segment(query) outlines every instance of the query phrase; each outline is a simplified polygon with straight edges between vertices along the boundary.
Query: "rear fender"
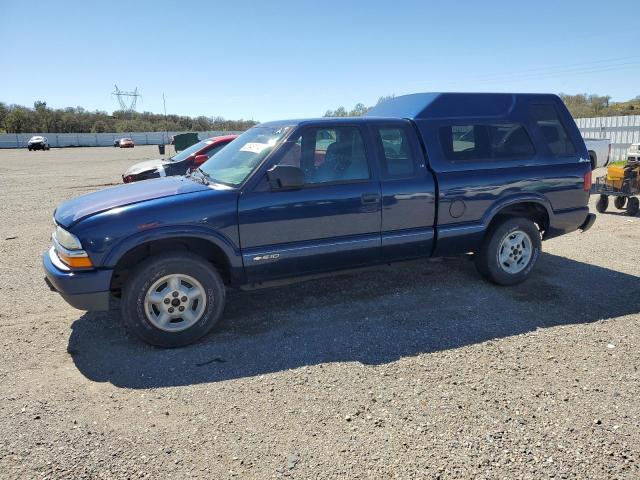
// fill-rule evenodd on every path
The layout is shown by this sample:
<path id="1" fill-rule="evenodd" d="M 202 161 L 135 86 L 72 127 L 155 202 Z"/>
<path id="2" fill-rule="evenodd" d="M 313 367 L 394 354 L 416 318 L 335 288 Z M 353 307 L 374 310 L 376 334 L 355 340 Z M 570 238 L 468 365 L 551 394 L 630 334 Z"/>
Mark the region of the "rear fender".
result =
<path id="1" fill-rule="evenodd" d="M 481 221 L 485 229 L 489 226 L 495 217 L 497 215 L 505 208 L 522 203 L 534 203 L 542 206 L 546 210 L 550 223 L 552 223 L 553 217 L 553 210 L 549 201 L 543 195 L 532 193 L 520 194 L 502 198 L 492 205 L 483 216 Z"/>
<path id="2" fill-rule="evenodd" d="M 550 222 L 552 218 L 552 211 L 550 203 L 541 195 L 531 194 L 520 194 L 507 197 L 501 198 L 488 209 L 483 216 L 480 221 L 439 227 L 434 256 L 460 255 L 464 253 L 477 251 L 481 246 L 488 228 L 494 218 L 505 208 L 522 203 L 535 203 L 541 205 L 546 211 L 549 216 Z"/>

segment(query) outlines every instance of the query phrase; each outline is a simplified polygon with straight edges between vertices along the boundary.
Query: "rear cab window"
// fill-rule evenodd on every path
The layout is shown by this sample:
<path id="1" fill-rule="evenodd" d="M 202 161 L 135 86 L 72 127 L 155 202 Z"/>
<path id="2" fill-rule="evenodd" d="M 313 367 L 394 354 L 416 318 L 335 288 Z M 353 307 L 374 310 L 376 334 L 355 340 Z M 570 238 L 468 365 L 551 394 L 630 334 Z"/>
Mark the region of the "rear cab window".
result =
<path id="1" fill-rule="evenodd" d="M 406 127 L 402 126 L 380 126 L 375 128 L 379 151 L 381 152 L 382 165 L 382 177 L 387 179 L 406 178 L 415 177 L 418 173 L 418 169 L 409 134 Z"/>
<path id="2" fill-rule="evenodd" d="M 577 150 L 566 129 L 555 106 L 550 104 L 534 104 L 529 107 L 534 120 L 537 124 L 552 154 L 557 157 L 569 157 L 577 155 Z"/>
<path id="3" fill-rule="evenodd" d="M 440 128 L 440 141 L 445 157 L 449 160 L 454 162 L 528 159 L 536 154 L 535 148 L 527 131 L 523 125 L 515 123 L 493 123 L 491 124 L 450 125 Z"/>

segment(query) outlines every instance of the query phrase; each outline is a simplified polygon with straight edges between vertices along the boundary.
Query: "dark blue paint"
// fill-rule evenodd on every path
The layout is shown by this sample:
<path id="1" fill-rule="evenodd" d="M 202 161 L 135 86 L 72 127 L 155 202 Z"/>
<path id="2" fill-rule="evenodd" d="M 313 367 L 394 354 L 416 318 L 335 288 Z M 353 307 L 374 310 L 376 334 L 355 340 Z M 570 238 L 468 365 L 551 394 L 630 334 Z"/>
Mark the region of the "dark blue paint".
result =
<path id="1" fill-rule="evenodd" d="M 61 204 L 56 210 L 55 217 L 56 222 L 63 226 L 67 227 L 84 218 L 97 213 L 126 205 L 164 197 L 172 197 L 183 194 L 207 190 L 206 186 L 187 180 L 182 177 L 168 177 L 152 181 L 136 183 L 129 185 L 121 185 L 101 190 L 74 198 Z"/>
<path id="2" fill-rule="evenodd" d="M 45 256 L 44 267 L 53 286 L 68 297 L 103 293 L 108 297 L 112 273 L 122 256 L 137 246 L 164 239 L 188 237 L 205 240 L 227 258 L 231 282 L 235 286 L 413 258 L 464 253 L 479 248 L 489 223 L 503 208 L 523 202 L 539 204 L 547 213 L 550 220 L 547 238 L 577 229 L 586 219 L 588 194 L 583 188 L 583 178 L 590 168 L 586 148 L 576 127 L 560 99 L 554 95 L 488 94 L 418 94 L 396 98 L 379 106 L 360 118 L 295 120 L 271 124 L 294 126 L 288 138 L 294 138 L 303 128 L 317 126 L 352 125 L 361 129 L 371 170 L 370 180 L 311 186 L 293 191 L 270 191 L 264 173 L 277 161 L 279 149 L 275 149 L 243 184 L 236 189 L 220 185 L 204 185 L 186 177 L 169 177 L 110 188 L 65 202 L 56 210 L 55 220 L 79 237 L 97 269 L 85 272 L 62 272 Z M 536 155 L 525 160 L 454 162 L 446 160 L 438 138 L 441 125 L 474 124 L 486 122 L 520 123 L 525 126 L 536 148 Z M 416 175 L 406 178 L 383 178 L 381 174 L 382 149 L 375 136 L 377 127 L 395 126 L 407 129 L 419 167 Z M 532 103 L 555 104 L 578 151 L 573 158 L 554 158 L 527 111 Z"/>

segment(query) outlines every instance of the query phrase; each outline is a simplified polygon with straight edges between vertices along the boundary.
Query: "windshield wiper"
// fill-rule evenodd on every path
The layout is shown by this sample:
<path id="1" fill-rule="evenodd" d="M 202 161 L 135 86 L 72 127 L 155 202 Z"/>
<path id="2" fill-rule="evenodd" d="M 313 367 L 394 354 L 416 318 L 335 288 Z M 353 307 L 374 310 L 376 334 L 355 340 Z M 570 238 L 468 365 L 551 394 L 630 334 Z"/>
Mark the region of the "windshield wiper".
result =
<path id="1" fill-rule="evenodd" d="M 196 169 L 191 171 L 186 177 L 193 179 L 193 180 L 208 186 L 210 182 L 209 183 L 210 175 L 205 172 L 199 168 Z"/>
<path id="2" fill-rule="evenodd" d="M 199 167 L 195 170 L 198 172 L 209 182 L 214 181 L 214 180 L 211 176 L 211 175 L 206 172 Z"/>

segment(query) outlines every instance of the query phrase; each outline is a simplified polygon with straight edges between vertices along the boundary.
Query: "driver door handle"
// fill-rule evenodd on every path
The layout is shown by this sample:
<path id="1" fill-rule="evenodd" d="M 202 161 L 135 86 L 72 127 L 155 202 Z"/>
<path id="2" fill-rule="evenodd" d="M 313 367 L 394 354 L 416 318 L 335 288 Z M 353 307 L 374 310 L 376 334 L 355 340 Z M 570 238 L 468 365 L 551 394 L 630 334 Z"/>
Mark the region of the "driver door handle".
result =
<path id="1" fill-rule="evenodd" d="M 366 205 L 367 204 L 372 204 L 379 203 L 380 199 L 380 195 L 377 193 L 365 193 L 361 195 L 361 200 L 362 204 Z"/>

